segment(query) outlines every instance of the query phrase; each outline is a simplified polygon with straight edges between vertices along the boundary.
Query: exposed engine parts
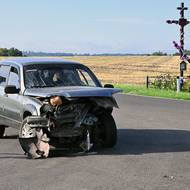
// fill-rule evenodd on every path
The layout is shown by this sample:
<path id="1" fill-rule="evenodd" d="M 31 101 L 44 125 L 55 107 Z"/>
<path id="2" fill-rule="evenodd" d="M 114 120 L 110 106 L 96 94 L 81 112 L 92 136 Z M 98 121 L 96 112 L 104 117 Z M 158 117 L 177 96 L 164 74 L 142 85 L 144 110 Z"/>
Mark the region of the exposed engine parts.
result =
<path id="1" fill-rule="evenodd" d="M 88 126 L 92 126 L 96 124 L 98 122 L 98 118 L 91 114 L 87 114 L 84 120 L 83 119 L 83 124 Z"/>
<path id="2" fill-rule="evenodd" d="M 100 118 L 102 114 L 106 113 L 106 109 L 96 104 L 95 105 L 95 101 L 80 99 L 68 100 L 64 100 L 60 97 L 53 97 L 48 100 L 44 100 L 44 104 L 42 105 L 40 110 L 41 114 L 40 116 L 31 116 L 27 117 L 23 123 L 22 127 L 20 131 L 19 138 L 20 143 L 23 149 L 29 157 L 34 159 L 39 158 L 47 158 L 50 150 L 50 146 L 53 146 L 55 149 L 57 146 L 70 147 L 74 147 L 82 149 L 82 151 L 87 152 L 95 145 L 101 144 L 104 137 L 105 129 L 101 126 L 104 121 Z M 107 106 L 110 102 L 102 104 Z"/>

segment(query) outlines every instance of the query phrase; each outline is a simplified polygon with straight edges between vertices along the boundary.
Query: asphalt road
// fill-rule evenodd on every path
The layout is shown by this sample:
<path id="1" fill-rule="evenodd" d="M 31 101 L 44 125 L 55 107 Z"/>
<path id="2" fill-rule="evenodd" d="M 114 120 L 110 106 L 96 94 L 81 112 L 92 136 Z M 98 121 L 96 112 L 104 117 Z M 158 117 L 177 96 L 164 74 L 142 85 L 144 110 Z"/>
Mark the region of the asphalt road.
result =
<path id="1" fill-rule="evenodd" d="M 116 97 L 121 109 L 113 111 L 118 128 L 118 142 L 116 147 L 112 149 L 99 150 L 99 152 L 93 152 L 87 155 L 75 155 L 69 154 L 61 155 L 55 155 L 47 159 L 41 160 L 30 160 L 26 159 L 19 145 L 16 135 L 16 131 L 9 129 L 6 131 L 8 136 L 0 140 L 0 189 L 5 190 L 28 190 L 26 189 L 41 190 L 100 190 L 104 189 L 109 190 L 121 190 L 125 189 L 132 190 L 190 190 L 190 102 L 151 98 L 125 95 L 120 94 Z"/>

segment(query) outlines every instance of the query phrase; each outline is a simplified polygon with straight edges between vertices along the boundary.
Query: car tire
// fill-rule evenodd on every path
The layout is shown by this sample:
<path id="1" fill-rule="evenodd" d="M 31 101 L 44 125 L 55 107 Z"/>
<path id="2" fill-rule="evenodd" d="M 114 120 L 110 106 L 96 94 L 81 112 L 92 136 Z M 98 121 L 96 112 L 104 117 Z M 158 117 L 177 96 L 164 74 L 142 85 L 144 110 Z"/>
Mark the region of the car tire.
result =
<path id="1" fill-rule="evenodd" d="M 4 135 L 5 131 L 5 126 L 0 126 L 0 137 L 1 139 Z"/>
<path id="2" fill-rule="evenodd" d="M 36 133 L 37 132 L 36 129 L 33 128 L 33 129 L 29 127 L 27 124 L 27 118 L 25 119 L 24 120 L 20 128 L 20 131 L 19 131 L 19 142 L 20 142 L 20 144 L 24 152 L 24 151 L 28 158 L 31 158 L 31 159 L 37 159 L 37 158 L 47 158 L 49 153 L 49 145 L 47 141 L 44 141 L 44 139 L 45 138 L 44 135 L 45 135 L 45 133 L 44 134 L 42 129 L 38 128 L 40 130 L 42 136 L 41 135 L 39 139 Z M 44 148 L 46 151 L 42 151 L 42 148 Z M 46 137 L 46 140 L 49 139 Z M 42 137 L 44 137 L 43 140 Z"/>
<path id="3" fill-rule="evenodd" d="M 106 112 L 107 113 L 102 114 L 100 117 L 102 133 L 102 139 L 101 137 L 103 147 L 111 147 L 115 146 L 115 145 L 117 142 L 117 129 L 114 119 L 112 115 Z"/>
<path id="4" fill-rule="evenodd" d="M 31 157 L 33 156 L 29 154 L 29 152 L 31 148 L 32 145 L 36 142 L 37 142 L 37 140 L 35 136 L 31 136 L 30 138 L 27 137 L 26 139 L 25 134 L 22 133 L 26 132 L 25 133 L 29 131 L 30 130 L 32 130 L 28 128 L 28 129 L 25 127 L 27 122 L 27 118 L 25 118 L 22 123 L 20 127 L 19 136 L 19 142 L 21 146 L 21 147 L 25 153 L 26 155 L 27 153 L 28 157 L 32 156 Z"/>

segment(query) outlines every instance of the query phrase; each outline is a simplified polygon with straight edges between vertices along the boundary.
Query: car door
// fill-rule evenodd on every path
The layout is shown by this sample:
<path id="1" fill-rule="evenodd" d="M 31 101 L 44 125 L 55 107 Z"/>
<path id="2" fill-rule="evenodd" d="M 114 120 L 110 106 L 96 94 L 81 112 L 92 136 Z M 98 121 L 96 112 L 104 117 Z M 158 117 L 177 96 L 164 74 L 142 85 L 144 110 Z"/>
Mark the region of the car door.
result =
<path id="1" fill-rule="evenodd" d="M 17 128 L 19 127 L 22 121 L 23 106 L 22 105 L 22 95 L 18 94 L 6 94 L 6 98 L 8 98 L 5 100 L 6 104 L 4 106 L 4 111 L 6 115 L 9 119 L 9 126 Z M 10 71 L 8 78 L 7 86 L 8 85 L 12 85 L 16 86 L 17 89 L 20 89 L 20 75 L 19 68 L 17 68 L 13 66 L 11 66 Z"/>
<path id="2" fill-rule="evenodd" d="M 0 67 L 0 125 L 3 125 L 8 126 L 9 122 L 9 120 L 6 115 L 5 112 L 5 105 L 7 100 L 7 96 L 4 91 L 4 89 L 7 83 L 8 79 L 9 72 L 10 70 L 10 66 L 5 64 L 1 64 Z"/>

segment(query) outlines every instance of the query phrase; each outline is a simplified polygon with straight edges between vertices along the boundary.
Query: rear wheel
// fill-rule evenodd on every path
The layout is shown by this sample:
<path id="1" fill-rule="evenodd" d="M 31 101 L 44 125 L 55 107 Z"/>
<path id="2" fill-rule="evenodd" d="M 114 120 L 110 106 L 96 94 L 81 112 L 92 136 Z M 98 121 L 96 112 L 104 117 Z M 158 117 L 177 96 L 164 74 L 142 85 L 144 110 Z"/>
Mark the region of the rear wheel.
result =
<path id="1" fill-rule="evenodd" d="M 108 113 L 106 113 L 102 114 L 99 118 L 100 118 L 101 126 L 101 137 L 102 145 L 105 147 L 112 147 L 116 144 L 117 140 L 117 130 L 116 125 L 114 119 L 112 115 Z"/>
<path id="2" fill-rule="evenodd" d="M 5 131 L 5 126 L 0 126 L 0 137 L 1 139 L 4 135 Z"/>

